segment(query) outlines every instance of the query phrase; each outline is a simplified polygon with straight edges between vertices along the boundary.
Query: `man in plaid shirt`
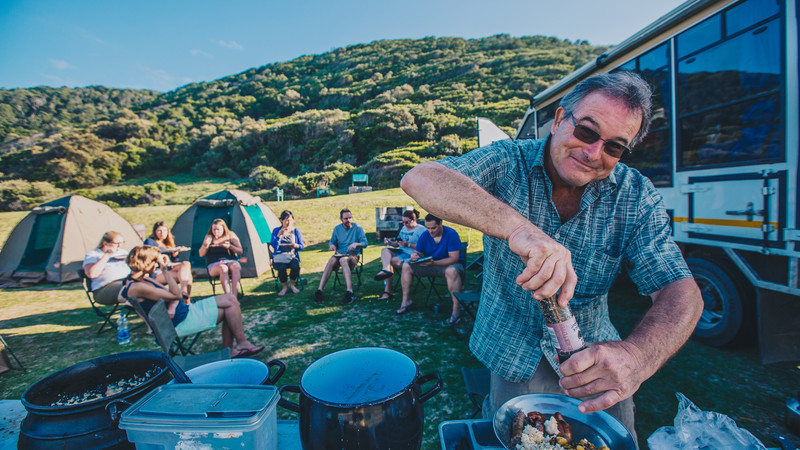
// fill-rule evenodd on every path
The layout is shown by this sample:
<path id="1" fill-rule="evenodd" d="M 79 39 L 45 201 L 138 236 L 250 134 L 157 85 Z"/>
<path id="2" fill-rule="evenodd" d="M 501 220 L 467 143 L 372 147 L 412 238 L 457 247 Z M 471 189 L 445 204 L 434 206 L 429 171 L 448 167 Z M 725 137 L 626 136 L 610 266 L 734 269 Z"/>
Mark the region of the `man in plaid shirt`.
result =
<path id="1" fill-rule="evenodd" d="M 426 210 L 446 220 L 471 227 L 484 232 L 485 266 L 480 306 L 469 349 L 492 371 L 491 391 L 484 404 L 484 417 L 489 417 L 508 399 L 527 393 L 559 393 L 583 399 L 578 409 L 585 413 L 604 410 L 618 417 L 635 436 L 632 394 L 688 340 L 702 312 L 702 296 L 670 234 L 670 224 L 660 195 L 646 177 L 618 161 L 648 133 L 652 90 L 640 76 L 627 72 L 597 75 L 582 82 L 561 100 L 548 136 L 540 140 L 503 140 L 462 155 L 419 165 L 404 177 L 400 186 Z M 641 293 L 652 297 L 652 307 L 631 334 L 622 340 L 608 318 L 607 293 L 623 264 Z M 557 293 L 560 306 L 570 305 L 589 347 L 559 365 L 555 344 L 547 332 L 537 301 Z"/>

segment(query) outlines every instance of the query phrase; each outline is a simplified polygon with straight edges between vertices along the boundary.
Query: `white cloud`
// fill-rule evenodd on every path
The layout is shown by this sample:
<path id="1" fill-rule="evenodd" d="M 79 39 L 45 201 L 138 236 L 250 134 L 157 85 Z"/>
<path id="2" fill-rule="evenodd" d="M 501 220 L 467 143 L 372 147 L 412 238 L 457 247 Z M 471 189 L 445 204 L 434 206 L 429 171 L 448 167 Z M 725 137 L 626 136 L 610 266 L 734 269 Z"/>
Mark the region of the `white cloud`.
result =
<path id="1" fill-rule="evenodd" d="M 73 69 L 75 69 L 75 67 L 66 61 L 63 60 L 51 59 L 50 62 L 53 67 L 60 70 Z"/>
<path id="2" fill-rule="evenodd" d="M 226 48 L 237 50 L 243 50 L 244 48 L 242 45 L 237 42 L 233 40 L 229 41 L 221 40 L 219 41 L 218 42 L 219 46 Z"/>
<path id="3" fill-rule="evenodd" d="M 188 52 L 193 56 L 201 56 L 207 58 L 212 58 L 213 56 L 212 54 L 198 49 L 192 49 Z"/>

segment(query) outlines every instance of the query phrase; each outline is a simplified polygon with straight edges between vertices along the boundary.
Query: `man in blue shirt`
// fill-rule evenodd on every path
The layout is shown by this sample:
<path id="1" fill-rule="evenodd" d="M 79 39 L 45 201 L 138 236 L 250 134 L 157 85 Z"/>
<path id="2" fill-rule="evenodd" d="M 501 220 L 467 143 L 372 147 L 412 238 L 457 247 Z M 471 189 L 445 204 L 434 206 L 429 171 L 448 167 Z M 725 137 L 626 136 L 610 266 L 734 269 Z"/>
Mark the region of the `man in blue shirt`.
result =
<path id="1" fill-rule="evenodd" d="M 421 277 L 440 277 L 446 279 L 448 290 L 451 294 L 453 307 L 451 316 L 448 320 L 448 325 L 455 325 L 460 319 L 460 313 L 459 304 L 453 293 L 461 293 L 463 275 L 465 270 L 463 264 L 460 260 L 461 248 L 461 242 L 457 232 L 452 228 L 442 225 L 442 220 L 431 214 L 425 216 L 425 224 L 428 232 L 421 235 L 409 260 L 403 264 L 401 278 L 403 297 L 400 309 L 396 311 L 396 315 L 401 315 L 415 308 L 415 303 L 409 299 L 414 274 Z M 430 257 L 429 260 L 417 262 L 422 257 Z"/>
<path id="2" fill-rule="evenodd" d="M 342 306 L 351 303 L 355 300 L 352 284 L 352 271 L 357 265 L 363 248 L 367 247 L 368 243 L 363 228 L 353 222 L 352 214 L 349 209 L 342 209 L 340 213 L 340 219 L 342 223 L 334 227 L 329 244 L 329 250 L 335 252 L 326 265 L 314 298 L 315 303 L 320 304 L 324 302 L 324 296 L 322 290 L 333 272 L 340 267 L 345 280 L 346 292 L 341 302 Z"/>
<path id="3" fill-rule="evenodd" d="M 702 296 L 670 234 L 670 222 L 661 197 L 647 178 L 618 161 L 648 133 L 652 90 L 642 78 L 628 71 L 597 75 L 583 81 L 561 99 L 547 138 L 538 140 L 502 140 L 459 157 L 421 164 L 407 173 L 400 186 L 425 209 L 449 220 L 484 232 L 485 261 L 480 305 L 469 349 L 491 370 L 490 393 L 484 403 L 484 416 L 490 416 L 506 400 L 525 393 L 560 393 L 583 399 L 578 409 L 584 413 L 605 410 L 618 417 L 635 436 L 632 395 L 688 340 L 702 312 Z M 623 264 L 642 295 L 649 295 L 654 302 L 638 326 L 622 341 L 608 317 L 607 293 Z M 559 364 L 555 340 L 549 335 L 536 300 L 557 295 L 560 306 L 570 305 L 589 347 Z"/>

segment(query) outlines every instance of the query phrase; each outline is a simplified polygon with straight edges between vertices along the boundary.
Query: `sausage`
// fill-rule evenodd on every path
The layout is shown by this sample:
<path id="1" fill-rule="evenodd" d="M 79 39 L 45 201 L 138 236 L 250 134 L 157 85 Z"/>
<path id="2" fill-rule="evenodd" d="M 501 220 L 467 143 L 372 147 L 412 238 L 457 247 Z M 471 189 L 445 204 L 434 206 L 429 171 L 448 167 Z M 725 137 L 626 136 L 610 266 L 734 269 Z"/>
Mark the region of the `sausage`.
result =
<path id="1" fill-rule="evenodd" d="M 522 438 L 522 434 L 525 426 L 527 422 L 525 414 L 522 410 L 518 410 L 511 422 L 511 442 L 512 448 L 521 442 Z"/>
<path id="2" fill-rule="evenodd" d="M 571 427 L 560 413 L 561 412 L 557 412 L 553 414 L 557 422 L 558 428 L 558 432 L 559 430 L 558 436 L 564 437 L 568 442 L 572 442 L 572 432 Z"/>

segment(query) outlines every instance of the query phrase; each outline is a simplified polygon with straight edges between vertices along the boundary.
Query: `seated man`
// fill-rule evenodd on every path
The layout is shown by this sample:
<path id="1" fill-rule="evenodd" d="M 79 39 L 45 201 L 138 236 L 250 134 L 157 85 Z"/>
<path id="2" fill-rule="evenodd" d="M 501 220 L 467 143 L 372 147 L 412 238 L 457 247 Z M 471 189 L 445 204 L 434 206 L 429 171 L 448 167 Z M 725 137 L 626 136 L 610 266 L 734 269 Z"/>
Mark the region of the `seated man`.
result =
<path id="1" fill-rule="evenodd" d="M 329 249 L 336 252 L 329 260 L 325 268 L 314 298 L 315 303 L 320 304 L 325 300 L 322 290 L 331 275 L 337 268 L 341 267 L 347 290 L 341 304 L 345 305 L 351 303 L 355 300 L 352 285 L 352 271 L 358 263 L 362 249 L 368 246 L 365 233 L 362 227 L 352 221 L 352 214 L 348 209 L 344 209 L 340 211 L 341 223 L 334 228 L 329 244 Z"/>
<path id="2" fill-rule="evenodd" d="M 84 256 L 83 269 L 86 275 L 91 281 L 90 289 L 96 302 L 103 305 L 112 305 L 117 303 L 119 293 L 122 288 L 123 281 L 130 272 L 126 259 L 128 255 L 128 251 L 122 248 L 124 241 L 123 235 L 119 232 L 111 230 L 104 234 L 98 247 L 90 251 Z"/>
<path id="3" fill-rule="evenodd" d="M 409 260 L 403 264 L 401 279 L 403 297 L 400 309 L 396 311 L 396 315 L 402 315 L 415 308 L 415 303 L 410 301 L 409 297 L 414 275 L 422 277 L 438 277 L 445 278 L 452 300 L 452 313 L 447 322 L 448 325 L 455 325 L 460 319 L 460 306 L 454 294 L 461 292 L 462 284 L 462 277 L 465 272 L 464 266 L 460 263 L 461 243 L 458 234 L 454 229 L 442 225 L 442 220 L 431 214 L 425 216 L 425 226 L 429 232 L 421 235 Z M 428 261 L 416 262 L 422 257 L 431 257 Z"/>

